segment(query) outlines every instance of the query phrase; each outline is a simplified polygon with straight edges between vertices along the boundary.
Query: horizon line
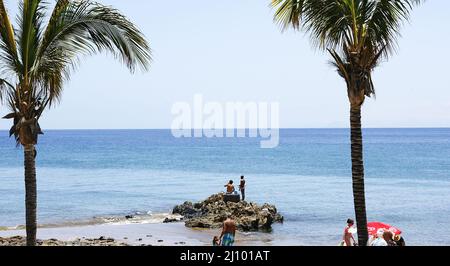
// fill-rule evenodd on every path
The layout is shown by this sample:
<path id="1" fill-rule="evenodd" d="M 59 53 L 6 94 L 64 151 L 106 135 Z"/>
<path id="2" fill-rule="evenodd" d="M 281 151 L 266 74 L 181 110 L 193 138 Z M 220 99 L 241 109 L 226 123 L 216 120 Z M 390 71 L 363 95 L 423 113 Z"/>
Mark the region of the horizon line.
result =
<path id="1" fill-rule="evenodd" d="M 106 131 L 134 130 L 138 131 L 139 130 L 173 130 L 170 128 L 51 128 L 47 129 L 43 129 L 43 131 L 83 131 Z M 444 127 L 436 126 L 438 127 L 362 127 L 363 131 L 365 129 L 450 129 L 450 126 Z M 308 130 L 315 129 L 350 129 L 350 127 L 289 127 L 283 128 L 281 127 L 277 129 L 283 130 L 302 129 Z M 245 130 L 260 130 L 257 128 L 245 128 Z M 8 132 L 9 130 L 4 129 L 0 129 L 0 132 Z M 241 128 L 234 128 L 234 130 L 244 130 Z M 274 130 L 278 128 L 266 128 L 270 130 Z M 227 130 L 232 128 L 222 128 L 222 130 Z M 189 130 L 200 130 L 194 128 Z M 221 130 L 219 129 L 210 129 L 213 130 Z M 206 129 L 201 129 L 204 130 Z"/>

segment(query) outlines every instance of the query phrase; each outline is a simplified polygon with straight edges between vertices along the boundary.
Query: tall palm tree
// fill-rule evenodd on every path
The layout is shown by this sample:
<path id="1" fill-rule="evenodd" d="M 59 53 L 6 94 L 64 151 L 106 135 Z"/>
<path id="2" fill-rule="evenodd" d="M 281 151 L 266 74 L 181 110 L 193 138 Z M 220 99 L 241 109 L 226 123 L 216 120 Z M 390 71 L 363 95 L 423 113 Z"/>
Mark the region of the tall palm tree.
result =
<path id="1" fill-rule="evenodd" d="M 274 19 L 284 29 L 291 27 L 297 30 L 303 30 L 310 34 L 313 45 L 322 50 L 327 50 L 332 58 L 332 64 L 336 67 L 339 74 L 346 82 L 348 98 L 350 103 L 351 151 L 354 206 L 358 232 L 358 241 L 360 245 L 366 245 L 368 237 L 365 197 L 362 132 L 361 127 L 361 108 L 366 98 L 376 95 L 371 73 L 383 58 L 388 58 L 395 50 L 397 46 L 396 41 L 400 34 L 400 29 L 404 21 L 409 19 L 412 8 L 424 1 L 418 0 L 271 0 L 272 7 L 276 9 Z"/>
<path id="2" fill-rule="evenodd" d="M 12 25 L 2 0 L 0 0 L 0 66 L 1 72 L 0 87 L 11 113 L 4 117 L 13 120 L 13 125 L 10 130 L 10 136 L 14 136 L 18 145 L 23 146 L 24 152 L 26 208 L 26 223 L 27 245 L 32 246 L 36 244 L 36 234 L 37 222 L 36 217 L 37 199 L 35 162 L 36 152 L 35 146 L 38 142 L 38 135 L 43 134 L 39 125 L 39 120 L 44 110 L 58 102 L 61 98 L 64 82 L 68 80 L 72 71 L 82 55 L 90 55 L 98 52 L 109 51 L 133 72 L 138 67 L 147 70 L 151 59 L 149 46 L 142 33 L 124 16 L 117 10 L 89 0 L 57 0 L 53 12 L 49 14 L 47 26 L 43 24 L 49 7 L 46 1 L 40 0 L 23 0 L 19 2 L 19 11 L 16 28 Z"/>

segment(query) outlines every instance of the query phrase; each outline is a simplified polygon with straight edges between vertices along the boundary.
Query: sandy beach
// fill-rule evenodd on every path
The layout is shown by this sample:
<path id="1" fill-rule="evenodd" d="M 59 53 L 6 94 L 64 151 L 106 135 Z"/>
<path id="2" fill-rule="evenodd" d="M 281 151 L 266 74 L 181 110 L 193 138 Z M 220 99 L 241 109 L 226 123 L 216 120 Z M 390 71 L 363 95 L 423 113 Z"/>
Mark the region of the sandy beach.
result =
<path id="1" fill-rule="evenodd" d="M 159 223 L 157 224 L 129 224 L 113 225 L 109 224 L 69 227 L 42 228 L 38 230 L 37 238 L 42 240 L 53 239 L 57 239 L 63 241 L 72 241 L 79 238 L 94 239 L 102 237 L 112 238 L 119 242 L 134 246 L 150 245 L 155 246 L 209 246 L 214 235 L 219 235 L 221 230 L 199 229 L 193 229 L 185 227 L 183 223 L 171 223 L 167 224 Z M 253 232 L 247 233 L 238 232 L 236 236 L 236 246 L 268 246 L 299 245 L 294 240 L 290 239 L 275 238 L 273 234 Z M 25 236 L 25 230 L 6 230 L 0 232 L 0 237 Z"/>

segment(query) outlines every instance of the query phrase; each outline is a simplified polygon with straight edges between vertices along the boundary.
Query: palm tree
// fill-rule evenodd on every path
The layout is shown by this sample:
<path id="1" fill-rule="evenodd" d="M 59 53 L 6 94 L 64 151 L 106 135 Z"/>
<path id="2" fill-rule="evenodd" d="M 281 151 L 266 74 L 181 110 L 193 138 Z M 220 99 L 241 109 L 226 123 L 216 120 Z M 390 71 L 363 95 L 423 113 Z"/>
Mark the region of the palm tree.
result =
<path id="1" fill-rule="evenodd" d="M 45 109 L 60 101 L 64 83 L 68 80 L 73 69 L 79 61 L 80 56 L 93 54 L 98 52 L 109 51 L 133 72 L 138 67 L 147 71 L 151 59 L 149 46 L 142 33 L 124 16 L 118 10 L 87 0 L 58 0 L 48 20 L 48 24 L 44 26 L 44 20 L 49 7 L 44 0 L 23 0 L 19 2 L 19 12 L 17 20 L 17 27 L 13 27 L 5 8 L 3 0 L 0 0 L 0 66 L 1 72 L 0 87 L 11 113 L 4 117 L 13 120 L 13 125 L 10 130 L 10 136 L 14 136 L 18 145 L 23 146 L 24 152 L 26 208 L 26 223 L 27 245 L 34 246 L 36 242 L 36 232 L 37 224 L 36 217 L 37 199 L 35 162 L 36 152 L 35 146 L 38 142 L 38 135 L 43 134 L 39 125 L 39 120 Z"/>
<path id="2" fill-rule="evenodd" d="M 371 73 L 383 58 L 388 58 L 396 49 L 397 45 L 396 40 L 400 35 L 399 31 L 404 21 L 409 19 L 412 8 L 424 1 L 418 0 L 271 0 L 272 7 L 276 9 L 274 19 L 284 29 L 291 27 L 297 30 L 301 29 L 310 34 L 313 45 L 322 50 L 327 50 L 332 58 L 332 64 L 336 67 L 339 74 L 345 81 L 347 86 L 347 92 L 350 104 L 351 145 L 352 175 L 354 204 L 358 233 L 358 241 L 360 245 L 366 245 L 368 238 L 365 197 L 362 132 L 361 127 L 361 108 L 366 98 L 376 95 Z"/>

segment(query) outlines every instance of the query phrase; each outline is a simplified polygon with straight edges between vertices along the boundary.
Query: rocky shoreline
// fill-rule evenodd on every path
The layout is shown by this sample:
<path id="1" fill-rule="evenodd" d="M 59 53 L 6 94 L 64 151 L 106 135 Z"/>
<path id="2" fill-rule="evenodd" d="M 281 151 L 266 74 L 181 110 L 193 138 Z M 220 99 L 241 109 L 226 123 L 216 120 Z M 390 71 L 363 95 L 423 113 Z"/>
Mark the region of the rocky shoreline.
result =
<path id="1" fill-rule="evenodd" d="M 255 203 L 243 201 L 237 203 L 231 202 L 224 202 L 224 193 L 220 193 L 211 196 L 205 200 L 197 203 L 187 202 L 174 207 L 173 212 L 174 215 L 182 215 L 184 218 L 185 226 L 192 228 L 208 228 L 210 229 L 221 228 L 223 222 L 230 213 L 236 222 L 238 230 L 246 232 L 251 231 L 270 231 L 273 223 L 282 223 L 284 219 L 282 215 L 278 213 L 277 208 L 273 205 L 267 204 L 267 203 L 260 206 Z"/>
<path id="2" fill-rule="evenodd" d="M 183 246 L 187 244 L 202 245 L 209 242 L 214 233 L 207 230 L 189 230 L 190 228 L 215 229 L 221 228 L 224 221 L 230 213 L 235 220 L 239 232 L 270 232 L 273 223 L 283 223 L 283 217 L 274 205 L 267 204 L 259 205 L 255 203 L 242 201 L 237 203 L 224 201 L 223 192 L 210 196 L 205 200 L 197 203 L 187 202 L 174 207 L 172 214 L 161 214 L 156 217 L 150 214 L 146 215 L 137 214 L 119 217 L 99 218 L 94 221 L 101 221 L 105 223 L 82 223 L 77 226 L 46 226 L 39 229 L 44 240 L 37 240 L 37 246 L 142 246 L 179 245 Z M 5 230 L 0 238 L 0 246 L 26 246 L 26 238 L 22 229 L 18 227 L 15 231 Z M 171 224 L 175 225 L 179 222 L 184 222 L 180 228 L 186 228 L 186 232 L 166 224 Z M 141 223 L 150 219 L 161 222 L 154 224 Z M 200 235 L 201 241 L 195 238 Z M 149 232 L 147 228 L 155 228 Z M 63 241 L 58 239 L 66 239 L 71 241 Z M 105 237 L 101 235 L 108 235 L 113 237 Z M 119 242 L 115 239 L 124 239 Z M 127 230 L 123 228 L 133 228 Z M 110 227 L 106 225 L 115 225 Z"/>
<path id="3" fill-rule="evenodd" d="M 101 237 L 96 239 L 79 238 L 73 241 L 61 241 L 56 239 L 42 240 L 37 240 L 37 246 L 128 246 L 127 244 L 119 242 L 114 239 L 110 238 Z M 26 237 L 18 236 L 7 238 L 0 238 L 0 246 L 26 246 Z"/>

